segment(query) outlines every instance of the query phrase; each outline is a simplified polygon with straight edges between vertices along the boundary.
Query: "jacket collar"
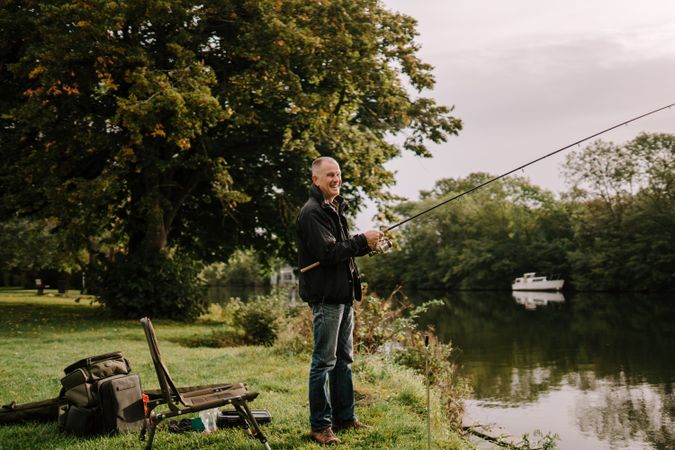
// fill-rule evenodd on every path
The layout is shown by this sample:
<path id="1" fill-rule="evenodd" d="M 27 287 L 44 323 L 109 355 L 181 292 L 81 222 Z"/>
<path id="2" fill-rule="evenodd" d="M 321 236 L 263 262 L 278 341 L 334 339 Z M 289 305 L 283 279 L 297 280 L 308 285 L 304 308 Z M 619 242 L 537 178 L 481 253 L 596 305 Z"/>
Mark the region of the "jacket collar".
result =
<path id="1" fill-rule="evenodd" d="M 322 207 L 329 206 L 325 200 L 322 192 L 319 187 L 312 183 L 310 191 L 310 197 L 313 197 Z M 348 208 L 348 203 L 342 196 L 338 195 L 335 199 L 335 201 L 338 205 L 339 211 L 343 212 Z"/>

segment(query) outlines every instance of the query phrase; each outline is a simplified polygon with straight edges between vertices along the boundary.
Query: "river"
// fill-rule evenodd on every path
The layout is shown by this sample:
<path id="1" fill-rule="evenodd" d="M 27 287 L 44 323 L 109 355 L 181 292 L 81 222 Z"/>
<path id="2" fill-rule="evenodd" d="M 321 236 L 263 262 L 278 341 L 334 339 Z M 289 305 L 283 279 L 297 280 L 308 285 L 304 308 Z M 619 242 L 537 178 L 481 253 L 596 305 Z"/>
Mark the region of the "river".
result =
<path id="1" fill-rule="evenodd" d="M 559 449 L 675 449 L 675 299 L 673 294 L 646 295 L 584 294 L 569 295 L 538 293 L 513 295 L 509 292 L 475 292 L 408 294 L 414 304 L 430 298 L 442 298 L 446 306 L 434 308 L 422 318 L 423 324 L 434 326 L 440 338 L 458 347 L 457 361 L 473 386 L 473 394 L 466 407 L 470 418 L 482 424 L 494 424 L 517 436 L 539 430 L 544 433 L 557 433 Z"/>
<path id="2" fill-rule="evenodd" d="M 432 308 L 421 320 L 422 326 L 432 325 L 440 339 L 457 347 L 457 361 L 474 389 L 465 406 L 470 419 L 482 424 L 495 425 L 518 437 L 538 430 L 559 435 L 557 445 L 562 450 L 605 449 L 675 449 L 675 294 L 631 294 L 579 293 L 575 294 L 490 292 L 405 292 L 410 302 L 417 304 L 432 298 L 442 299 L 446 306 Z M 208 294 L 212 301 L 222 301 L 233 296 L 244 299 L 269 292 L 269 288 L 212 288 Z"/>

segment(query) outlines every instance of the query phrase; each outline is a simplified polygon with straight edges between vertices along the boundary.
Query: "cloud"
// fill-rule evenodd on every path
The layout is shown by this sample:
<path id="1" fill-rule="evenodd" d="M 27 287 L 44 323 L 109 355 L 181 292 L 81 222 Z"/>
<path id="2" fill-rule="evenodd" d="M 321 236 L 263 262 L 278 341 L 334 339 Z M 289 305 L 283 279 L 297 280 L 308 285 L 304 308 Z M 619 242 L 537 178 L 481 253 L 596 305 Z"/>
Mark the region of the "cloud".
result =
<path id="1" fill-rule="evenodd" d="M 646 0 L 645 4 L 616 1 L 542 3 L 533 0 L 505 2 L 466 1 L 449 2 L 432 0 L 421 2 L 385 0 L 393 8 L 418 18 L 422 59 L 435 67 L 436 89 L 423 95 L 434 97 L 440 104 L 455 105 L 454 114 L 463 120 L 465 127 L 458 137 L 451 137 L 447 143 L 431 146 L 434 159 L 423 160 L 407 154 L 387 164 L 388 169 L 397 171 L 397 185 L 392 192 L 415 199 L 419 190 L 431 188 L 436 180 L 446 177 L 463 177 L 476 170 L 499 174 L 544 154 L 639 114 L 675 101 L 675 10 L 669 1 Z M 601 138 L 608 141 L 625 142 L 643 131 L 675 133 L 675 110 L 664 112 L 611 132 Z M 534 183 L 555 192 L 568 188 L 558 172 L 564 155 L 541 162 L 524 172 Z M 358 222 L 361 227 L 368 227 L 373 208 L 360 215 Z"/>

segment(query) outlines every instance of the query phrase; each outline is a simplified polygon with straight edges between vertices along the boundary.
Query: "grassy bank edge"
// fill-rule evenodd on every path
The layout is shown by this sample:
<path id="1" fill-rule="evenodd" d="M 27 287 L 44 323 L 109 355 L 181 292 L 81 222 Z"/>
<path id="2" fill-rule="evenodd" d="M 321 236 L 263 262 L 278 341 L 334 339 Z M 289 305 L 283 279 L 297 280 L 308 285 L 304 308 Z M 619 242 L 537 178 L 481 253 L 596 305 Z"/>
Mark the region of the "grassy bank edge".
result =
<path id="1" fill-rule="evenodd" d="M 112 319 L 85 298 L 76 303 L 74 295 L 69 297 L 34 296 L 34 291 L 0 290 L 0 330 L 5 338 L 0 360 L 0 400 L 3 404 L 13 400 L 22 403 L 56 397 L 63 367 L 84 356 L 120 350 L 131 360 L 135 373 L 139 374 L 146 390 L 158 387 L 141 327 L 136 321 Z M 181 385 L 243 381 L 262 395 L 250 406 L 271 411 L 274 419 L 265 429 L 273 448 L 320 448 L 308 439 L 307 374 L 309 355 L 290 353 L 279 347 L 248 346 L 227 348 L 188 348 L 176 343 L 183 339 L 213 332 L 220 325 L 206 322 L 187 324 L 157 320 L 155 326 L 164 357 L 176 381 Z M 426 445 L 426 392 L 423 378 L 412 370 L 395 364 L 382 355 L 362 355 L 356 354 L 354 368 L 358 416 L 373 426 L 372 430 L 344 433 L 342 448 L 376 448 L 419 449 Z M 59 433 L 54 423 L 0 427 L 0 448 L 141 448 L 136 435 L 107 436 L 90 439 L 79 439 Z M 238 449 L 259 448 L 259 443 L 250 439 L 240 430 L 222 430 L 210 435 L 191 433 L 176 435 L 164 430 L 157 435 L 156 448 L 211 448 Z M 438 392 L 432 387 L 432 431 L 434 448 L 472 448 L 471 444 L 448 426 L 442 413 Z"/>

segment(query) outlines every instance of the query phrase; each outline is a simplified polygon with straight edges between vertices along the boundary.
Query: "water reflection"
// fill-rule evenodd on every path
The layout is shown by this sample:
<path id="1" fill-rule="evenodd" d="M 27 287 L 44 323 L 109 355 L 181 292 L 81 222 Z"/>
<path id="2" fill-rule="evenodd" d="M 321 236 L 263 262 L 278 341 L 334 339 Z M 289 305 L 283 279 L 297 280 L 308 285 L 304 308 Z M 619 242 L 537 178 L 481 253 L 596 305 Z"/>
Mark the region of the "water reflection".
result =
<path id="1" fill-rule="evenodd" d="M 582 432 L 593 434 L 613 447 L 617 447 L 626 442 L 642 442 L 649 443 L 655 448 L 672 448 L 675 443 L 675 402 L 672 393 L 672 386 L 654 386 L 643 384 L 633 386 L 611 383 L 599 379 L 594 390 L 583 392 L 575 406 L 575 414 L 579 428 Z"/>
<path id="2" fill-rule="evenodd" d="M 544 306 L 551 302 L 559 303 L 565 301 L 564 295 L 560 292 L 536 291 L 513 291 L 512 295 L 516 303 L 523 305 L 526 309 L 531 310 Z"/>
<path id="3" fill-rule="evenodd" d="M 525 433 L 537 429 L 561 434 L 560 448 L 675 448 L 675 395 L 673 391 L 675 379 L 675 303 L 669 295 L 631 295 L 587 294 L 564 297 L 543 296 L 539 293 L 483 293 L 462 292 L 443 295 L 447 308 L 432 310 L 424 322 L 433 326 L 443 340 L 451 340 L 462 350 L 459 361 L 474 387 L 474 399 L 468 407 L 475 419 L 485 418 L 495 421 L 513 433 Z M 415 301 L 438 297 L 437 293 L 410 296 Z"/>

